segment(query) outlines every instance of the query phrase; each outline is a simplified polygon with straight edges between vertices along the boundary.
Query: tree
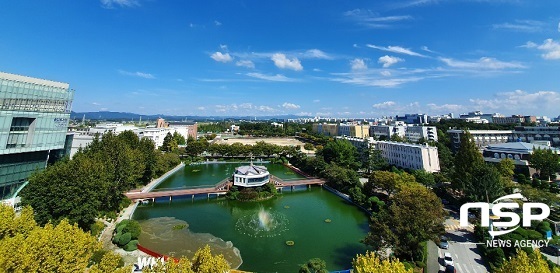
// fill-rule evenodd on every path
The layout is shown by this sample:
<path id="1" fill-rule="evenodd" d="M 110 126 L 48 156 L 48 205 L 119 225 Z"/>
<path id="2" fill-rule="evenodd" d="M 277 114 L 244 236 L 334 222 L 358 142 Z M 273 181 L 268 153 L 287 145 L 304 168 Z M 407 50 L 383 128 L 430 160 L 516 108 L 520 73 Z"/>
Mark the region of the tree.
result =
<path id="1" fill-rule="evenodd" d="M 352 263 L 353 267 L 353 272 L 358 273 L 413 273 L 412 269 L 408 270 L 405 268 L 404 264 L 397 259 L 391 260 L 385 260 L 381 261 L 378 256 L 375 255 L 374 252 L 367 252 L 364 255 L 360 254 L 354 259 Z"/>
<path id="2" fill-rule="evenodd" d="M 506 179 L 513 179 L 515 165 L 513 160 L 508 158 L 505 158 L 500 161 L 497 165 L 497 169 L 501 176 L 505 178 Z"/>
<path id="3" fill-rule="evenodd" d="M 431 187 L 435 185 L 435 180 L 433 174 L 425 171 L 426 170 L 414 170 L 413 172 L 412 170 L 412 175 L 414 175 L 416 182 L 418 182 L 422 184 L 427 187 Z"/>
<path id="4" fill-rule="evenodd" d="M 322 169 L 318 169 L 323 171 L 322 175 L 326 178 L 328 184 L 336 189 L 344 192 L 348 192 L 352 188 L 356 187 L 360 184 L 359 179 L 357 172 L 351 169 L 344 168 L 333 163 L 330 163 L 327 168 Z M 321 159 L 312 159 L 309 161 L 315 162 L 321 165 Z"/>
<path id="5" fill-rule="evenodd" d="M 391 204 L 389 208 L 385 211 L 381 211 L 376 217 L 372 217 L 370 224 L 370 231 L 363 242 L 373 247 L 375 251 L 381 251 L 386 247 L 391 247 L 398 258 L 399 257 L 414 260 L 420 256 L 421 252 L 421 243 L 428 240 L 436 240 L 440 234 L 444 233 L 443 223 L 445 215 L 440 199 L 431 191 L 418 183 L 410 183 L 402 186 L 400 190 L 390 198 Z"/>
<path id="6" fill-rule="evenodd" d="M 173 134 L 173 138 L 178 145 L 185 145 L 186 143 L 186 141 L 183 135 L 179 134 L 178 132 L 174 132 Z"/>
<path id="7" fill-rule="evenodd" d="M 466 130 L 460 139 L 460 144 L 459 148 L 455 157 L 455 176 L 452 185 L 456 188 L 460 190 L 465 190 L 467 186 L 469 180 L 475 167 L 475 166 L 484 164 L 484 160 L 469 132 Z"/>
<path id="8" fill-rule="evenodd" d="M 376 171 L 387 170 L 389 166 L 386 159 L 382 156 L 382 154 L 381 150 L 376 150 L 373 146 L 368 149 L 368 158 L 367 165 L 368 173 L 372 171 Z"/>
<path id="9" fill-rule="evenodd" d="M 28 185 L 21 191 L 22 203 L 33 207 L 35 211 L 35 219 L 39 224 L 43 225 L 51 221 L 57 223 L 66 217 L 72 223 L 76 223 L 83 229 L 88 230 L 98 213 L 102 209 L 106 199 L 111 193 L 111 184 L 110 177 L 104 169 L 105 165 L 96 160 L 83 156 L 77 156 L 72 160 L 59 162 L 38 173 L 35 173 L 30 177 Z"/>
<path id="10" fill-rule="evenodd" d="M 349 141 L 337 139 L 333 141 L 328 142 L 322 150 L 317 153 L 324 158 L 325 162 L 329 163 L 333 162 L 342 167 L 357 170 L 361 164 L 358 160 L 358 156 L 357 149 Z"/>
<path id="11" fill-rule="evenodd" d="M 229 272 L 230 266 L 222 255 L 212 255 L 210 247 L 207 244 L 205 247 L 196 251 L 192 260 L 184 257 L 175 262 L 173 258 L 168 259 L 165 263 L 158 263 L 151 268 L 144 268 L 142 272 L 151 273 L 222 273 Z"/>
<path id="12" fill-rule="evenodd" d="M 162 151 L 167 152 L 175 152 L 178 150 L 178 146 L 177 139 L 169 132 L 168 132 L 163 141 L 163 144 L 158 148 Z"/>
<path id="13" fill-rule="evenodd" d="M 560 272 L 559 268 L 550 269 L 547 263 L 543 258 L 539 250 L 535 250 L 535 252 L 529 255 L 524 251 L 518 249 L 517 255 L 504 263 L 501 268 L 500 268 L 494 272 L 499 273 L 521 272 L 526 273 L 556 273 Z"/>
<path id="14" fill-rule="evenodd" d="M 367 183 L 365 184 L 364 189 L 368 196 L 374 195 L 375 190 L 380 190 L 385 191 L 388 196 L 391 196 L 404 182 L 399 174 L 387 171 L 374 171 L 370 176 Z"/>
<path id="15" fill-rule="evenodd" d="M 93 253 L 101 249 L 101 245 L 96 238 L 83 231 L 76 225 L 72 225 L 65 219 L 56 225 L 49 223 L 42 227 L 38 226 L 30 217 L 33 213 L 32 208 L 26 207 L 19 216 L 14 213 L 11 207 L 0 205 L 0 215 L 5 216 L 0 219 L 0 226 L 4 230 L 3 236 L 0 240 L 0 253 L 9 253 L 9 255 L 0 255 L 0 272 L 12 272 L 16 273 L 31 272 L 57 272 L 66 273 L 86 271 L 91 260 Z M 91 268 L 94 273 L 116 272 L 121 273 L 131 271 L 130 267 L 118 268 L 119 258 L 112 254 L 104 255 L 99 264 Z"/>
<path id="16" fill-rule="evenodd" d="M 305 143 L 303 147 L 304 147 L 305 150 L 313 150 L 314 148 L 313 144 L 309 143 Z"/>
<path id="17" fill-rule="evenodd" d="M 308 261 L 300 267 L 299 272 L 300 273 L 326 273 L 330 272 L 326 269 L 326 262 L 318 258 L 313 258 Z"/>
<path id="18" fill-rule="evenodd" d="M 550 182 L 550 178 L 555 175 L 556 172 L 560 171 L 560 165 L 559 156 L 552 151 L 552 149 L 539 149 L 541 148 L 536 149 L 534 148 L 532 153 L 529 159 L 530 166 L 536 169 L 539 175 L 539 179 L 545 179 Z"/>
<path id="19" fill-rule="evenodd" d="M 503 195 L 504 193 L 504 184 L 499 172 L 493 165 L 486 164 L 482 163 L 474 166 L 466 179 L 464 179 L 465 187 L 464 193 L 469 200 L 477 202 L 490 202 Z"/>

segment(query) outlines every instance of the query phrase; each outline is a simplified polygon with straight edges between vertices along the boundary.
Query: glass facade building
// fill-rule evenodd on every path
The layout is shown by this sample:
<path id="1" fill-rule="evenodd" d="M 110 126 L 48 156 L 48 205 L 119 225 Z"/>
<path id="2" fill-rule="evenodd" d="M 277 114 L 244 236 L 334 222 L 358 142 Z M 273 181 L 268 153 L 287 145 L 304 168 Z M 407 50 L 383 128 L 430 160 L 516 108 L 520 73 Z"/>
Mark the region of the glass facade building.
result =
<path id="1" fill-rule="evenodd" d="M 74 91 L 69 88 L 69 84 L 17 75 L 0 72 L 0 199 L 12 198 L 26 182 L 28 178 L 33 172 L 45 168 L 51 152 L 65 148 L 66 136 Z"/>

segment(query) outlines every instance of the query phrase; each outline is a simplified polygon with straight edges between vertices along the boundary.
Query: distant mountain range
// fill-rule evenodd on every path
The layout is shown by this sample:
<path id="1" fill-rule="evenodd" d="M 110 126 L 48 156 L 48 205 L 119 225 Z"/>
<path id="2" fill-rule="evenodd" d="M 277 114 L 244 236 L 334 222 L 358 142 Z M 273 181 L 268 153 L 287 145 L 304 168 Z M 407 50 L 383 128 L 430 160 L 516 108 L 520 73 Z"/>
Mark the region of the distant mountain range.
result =
<path id="1" fill-rule="evenodd" d="M 142 121 L 156 120 L 158 118 L 162 118 L 168 121 L 210 121 L 233 120 L 281 120 L 303 118 L 309 118 L 309 116 L 283 115 L 271 116 L 198 116 L 185 116 L 163 115 L 146 115 L 124 112 L 98 111 L 100 112 L 71 112 L 71 119 L 81 120 L 84 116 L 86 120 L 96 120 L 119 121 L 138 121 L 141 116 Z"/>

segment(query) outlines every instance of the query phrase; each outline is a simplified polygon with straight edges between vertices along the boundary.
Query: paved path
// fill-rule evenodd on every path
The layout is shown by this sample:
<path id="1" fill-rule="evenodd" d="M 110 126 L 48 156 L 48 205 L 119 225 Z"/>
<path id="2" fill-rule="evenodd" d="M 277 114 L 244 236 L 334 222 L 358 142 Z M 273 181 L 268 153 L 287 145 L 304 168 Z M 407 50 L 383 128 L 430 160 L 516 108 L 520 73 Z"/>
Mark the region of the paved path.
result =
<path id="1" fill-rule="evenodd" d="M 440 268 L 439 259 L 438 247 L 434 242 L 430 241 L 428 241 L 427 246 L 427 253 L 428 251 L 427 258 L 427 272 L 425 273 L 434 273 L 439 272 Z"/>

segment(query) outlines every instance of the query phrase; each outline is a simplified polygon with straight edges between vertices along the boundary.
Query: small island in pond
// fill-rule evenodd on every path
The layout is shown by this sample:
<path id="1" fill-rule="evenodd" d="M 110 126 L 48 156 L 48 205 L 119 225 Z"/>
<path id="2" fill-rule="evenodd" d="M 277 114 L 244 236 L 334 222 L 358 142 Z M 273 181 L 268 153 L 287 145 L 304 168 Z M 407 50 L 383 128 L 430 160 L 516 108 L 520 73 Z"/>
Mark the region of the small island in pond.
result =
<path id="1" fill-rule="evenodd" d="M 256 201 L 265 200 L 273 197 L 277 194 L 277 190 L 271 179 L 270 173 L 265 166 L 254 165 L 251 163 L 250 165 L 237 167 L 232 177 L 233 184 L 226 196 L 231 200 L 248 201 Z"/>

